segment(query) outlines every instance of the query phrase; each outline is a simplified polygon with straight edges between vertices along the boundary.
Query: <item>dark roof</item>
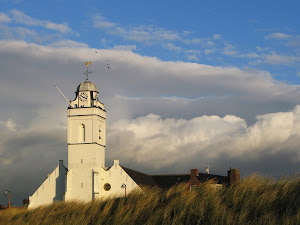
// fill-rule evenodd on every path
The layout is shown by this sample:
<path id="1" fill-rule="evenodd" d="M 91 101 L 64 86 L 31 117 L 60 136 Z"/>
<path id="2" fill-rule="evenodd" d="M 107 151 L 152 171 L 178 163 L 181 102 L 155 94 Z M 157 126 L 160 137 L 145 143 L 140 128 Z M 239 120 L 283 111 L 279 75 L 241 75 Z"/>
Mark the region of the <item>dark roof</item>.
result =
<path id="1" fill-rule="evenodd" d="M 155 181 L 159 187 L 164 188 L 169 188 L 174 185 L 184 182 L 188 182 L 189 181 L 191 177 L 190 174 L 183 174 L 181 175 L 153 175 L 152 177 Z M 209 180 L 214 179 L 217 184 L 229 184 L 229 179 L 227 176 L 223 176 L 210 174 L 199 173 L 197 177 L 201 183 Z"/>
<path id="2" fill-rule="evenodd" d="M 203 182 L 213 179 L 215 180 L 217 184 L 225 184 L 223 183 L 227 184 L 228 183 L 229 185 L 229 180 L 228 176 L 223 176 L 211 174 L 199 173 L 197 177 L 201 183 L 202 182 Z"/>
<path id="3" fill-rule="evenodd" d="M 155 181 L 153 180 L 152 176 L 136 171 L 125 167 L 121 166 L 124 170 L 138 185 L 147 186 L 155 186 L 157 185 Z"/>
<path id="4" fill-rule="evenodd" d="M 188 182 L 190 178 L 190 175 L 188 174 L 184 174 L 186 175 L 152 175 L 152 177 L 155 181 L 157 185 L 158 186 L 162 188 L 169 188 L 174 185 L 184 182 Z"/>
<path id="5" fill-rule="evenodd" d="M 166 189 L 171 187 L 172 186 L 180 183 L 187 182 L 189 181 L 191 177 L 190 174 L 168 175 L 148 175 L 128 168 L 121 166 L 124 170 L 138 185 L 147 186 L 152 186 L 150 187 L 156 186 Z M 223 176 L 211 174 L 199 173 L 197 177 L 201 183 L 209 180 L 214 179 L 217 184 L 229 184 L 229 179 L 227 176 Z"/>

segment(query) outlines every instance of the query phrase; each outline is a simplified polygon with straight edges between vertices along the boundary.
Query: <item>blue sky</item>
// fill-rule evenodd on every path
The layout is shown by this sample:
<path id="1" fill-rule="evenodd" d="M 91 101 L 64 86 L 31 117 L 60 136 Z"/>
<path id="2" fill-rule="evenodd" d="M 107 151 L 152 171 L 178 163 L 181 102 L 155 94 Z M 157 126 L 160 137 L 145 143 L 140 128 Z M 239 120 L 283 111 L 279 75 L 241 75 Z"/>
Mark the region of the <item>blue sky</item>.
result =
<path id="1" fill-rule="evenodd" d="M 300 59 L 299 8 L 299 1 L 191 1 L 187 2 L 179 1 L 82 1 L 5 1 L 0 2 L 2 12 L 11 18 L 10 22 L 4 24 L 10 28 L 16 27 L 26 29 L 27 34 L 24 29 L 22 33 L 14 34 L 15 38 L 47 45 L 62 40 L 71 40 L 84 43 L 93 48 L 107 49 L 120 47 L 129 49 L 144 56 L 156 57 L 162 60 L 193 62 L 217 66 L 231 66 L 243 68 L 266 70 L 277 80 L 283 80 L 291 84 L 299 84 L 300 69 L 299 64 Z M 37 26 L 26 20 L 25 15 L 33 20 L 48 21 L 58 25 L 65 25 L 60 30 L 48 28 L 41 24 Z M 24 13 L 23 17 L 19 15 L 18 19 L 12 14 L 12 10 Z M 39 34 L 31 34 L 32 30 Z M 1 38 L 6 38 L 3 34 Z"/>
<path id="2" fill-rule="evenodd" d="M 107 114 L 107 127 L 106 165 L 110 166 L 114 159 L 119 159 L 121 165 L 150 174 L 161 174 L 188 173 L 192 167 L 204 171 L 209 164 L 211 173 L 225 175 L 228 168 L 239 168 L 243 177 L 255 172 L 269 176 L 280 177 L 299 173 L 300 152 L 300 60 L 299 1 L 85 1 L 44 1 L 0 0 L 0 181 L 0 191 L 7 189 L 14 191 L 13 204 L 20 204 L 21 200 L 31 195 L 62 158 L 67 167 L 67 121 L 66 112 L 68 105 L 53 85 L 57 84 L 69 100 L 74 100 L 76 87 L 84 80 L 85 61 L 92 61 L 90 68 L 93 72 L 89 79 L 98 86 L 100 101 L 104 103 Z M 3 200 L 0 195 L 0 205 Z"/>

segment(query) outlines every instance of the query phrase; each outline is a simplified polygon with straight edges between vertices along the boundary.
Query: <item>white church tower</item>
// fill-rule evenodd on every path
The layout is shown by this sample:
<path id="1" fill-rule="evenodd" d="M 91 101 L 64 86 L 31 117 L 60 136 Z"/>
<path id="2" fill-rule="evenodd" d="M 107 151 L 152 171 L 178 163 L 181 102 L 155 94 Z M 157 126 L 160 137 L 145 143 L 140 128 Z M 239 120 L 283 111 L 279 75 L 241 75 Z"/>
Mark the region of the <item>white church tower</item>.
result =
<path id="1" fill-rule="evenodd" d="M 118 160 L 114 160 L 113 166 L 109 167 L 105 167 L 106 124 L 106 112 L 103 105 L 98 99 L 98 90 L 95 84 L 88 80 L 89 73 L 88 68 L 89 62 L 86 64 L 87 68 L 86 73 L 86 80 L 77 87 L 75 100 L 69 102 L 68 115 L 68 132 L 67 136 L 68 150 L 68 168 L 64 167 L 62 159 L 53 172 L 49 174 L 45 180 L 29 199 L 29 210 L 42 205 L 50 204 L 56 201 L 89 201 L 115 196 L 124 196 L 135 189 L 141 189 L 137 184 L 139 180 L 144 181 L 151 177 L 121 166 Z"/>
<path id="2" fill-rule="evenodd" d="M 75 100 L 70 101 L 70 106 L 68 109 L 68 133 L 67 137 L 68 145 L 68 168 L 65 200 L 91 201 L 99 196 L 99 180 L 100 172 L 105 166 L 105 135 L 106 111 L 104 110 L 104 106 L 98 99 L 98 90 L 95 84 L 94 84 L 88 80 L 88 74 L 91 73 L 88 69 L 89 62 L 87 63 L 86 80 L 77 87 Z"/>

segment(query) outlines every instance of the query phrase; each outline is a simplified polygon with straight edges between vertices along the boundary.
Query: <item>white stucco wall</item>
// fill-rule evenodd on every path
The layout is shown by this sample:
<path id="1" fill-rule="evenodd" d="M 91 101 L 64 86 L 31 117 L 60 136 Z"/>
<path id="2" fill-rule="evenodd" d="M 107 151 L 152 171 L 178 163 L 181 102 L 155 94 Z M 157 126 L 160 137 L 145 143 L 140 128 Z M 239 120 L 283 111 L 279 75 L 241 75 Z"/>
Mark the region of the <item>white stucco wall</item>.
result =
<path id="1" fill-rule="evenodd" d="M 68 143 L 97 143 L 101 145 L 105 146 L 105 138 L 106 140 L 105 131 L 106 127 L 105 126 L 105 119 L 96 115 L 73 115 L 68 117 Z M 84 135 L 85 137 L 83 141 L 82 134 L 82 125 L 84 125 L 85 133 Z M 101 131 L 98 130 L 101 128 Z M 72 109 L 75 110 L 77 109 Z M 98 137 L 100 136 L 101 138 Z"/>
<path id="2" fill-rule="evenodd" d="M 99 183 L 100 185 L 100 192 L 98 196 L 95 197 L 98 198 L 117 197 L 121 197 L 125 196 L 125 189 L 121 187 L 123 183 L 124 184 L 126 185 L 126 193 L 129 194 L 133 189 L 141 190 L 141 189 L 137 184 L 125 171 L 119 164 L 119 160 L 114 160 L 114 165 L 108 170 L 102 170 L 101 175 L 101 179 Z M 107 182 L 111 185 L 111 189 L 108 191 L 104 190 L 104 186 Z"/>
<path id="3" fill-rule="evenodd" d="M 92 201 L 95 197 L 95 189 L 98 194 L 101 168 L 105 167 L 105 122 L 106 112 L 102 109 L 85 105 L 86 108 L 68 108 L 68 166 L 67 183 L 65 199 L 67 201 Z M 84 138 L 82 138 L 82 125 L 84 125 Z"/>
<path id="4" fill-rule="evenodd" d="M 60 160 L 58 165 L 42 184 L 35 192 L 32 196 L 29 196 L 29 199 L 30 203 L 28 207 L 31 209 L 42 205 L 54 203 L 52 202 L 56 201 L 60 201 L 64 200 L 65 186 L 65 178 L 67 170 L 64 166 L 62 160 Z"/>

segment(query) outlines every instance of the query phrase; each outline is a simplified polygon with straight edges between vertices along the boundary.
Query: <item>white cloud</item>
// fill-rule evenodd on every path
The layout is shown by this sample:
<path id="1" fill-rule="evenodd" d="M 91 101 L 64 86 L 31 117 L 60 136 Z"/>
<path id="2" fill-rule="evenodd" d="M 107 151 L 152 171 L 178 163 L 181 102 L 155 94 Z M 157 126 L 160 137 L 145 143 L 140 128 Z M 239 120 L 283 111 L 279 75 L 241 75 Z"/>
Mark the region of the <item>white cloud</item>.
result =
<path id="1" fill-rule="evenodd" d="M 240 57 L 252 58 L 253 59 L 257 58 L 257 60 L 249 62 L 249 65 L 256 65 L 264 63 L 276 65 L 281 65 L 290 66 L 300 61 L 300 57 L 296 56 L 287 55 L 281 54 L 279 54 L 273 51 L 271 52 L 265 52 L 269 49 L 264 49 L 262 50 L 258 48 L 257 50 L 260 51 L 265 51 L 262 53 L 258 54 L 254 52 L 252 52 L 245 54 L 241 54 Z"/>
<path id="2" fill-rule="evenodd" d="M 64 48 L 62 47 L 73 48 L 88 48 L 88 45 L 85 43 L 78 42 L 71 40 L 70 40 L 64 39 L 66 40 L 62 40 L 49 44 L 49 46 L 53 47 Z"/>
<path id="3" fill-rule="evenodd" d="M 107 20 L 100 14 L 96 14 L 98 15 L 93 16 L 93 24 L 95 28 L 97 28 L 102 29 L 106 31 L 110 34 L 120 36 L 124 38 L 124 39 L 136 41 L 141 42 L 145 42 L 149 44 L 153 42 L 166 41 L 175 40 L 179 39 L 179 35 L 174 31 L 169 30 L 152 25 L 142 25 L 130 27 L 123 27 Z"/>
<path id="4" fill-rule="evenodd" d="M 258 60 L 251 61 L 247 64 L 251 65 L 255 65 L 254 66 L 261 64 L 263 61 L 260 59 L 256 59 Z"/>
<path id="5" fill-rule="evenodd" d="M 70 28 L 65 24 L 57 24 L 50 22 L 45 22 L 45 27 L 48 29 L 56 30 L 62 33 L 65 33 L 70 31 Z"/>
<path id="6" fill-rule="evenodd" d="M 290 56 L 286 55 L 278 54 L 274 52 L 271 52 L 273 53 L 264 56 L 264 62 L 271 64 L 276 64 L 289 65 L 293 64 L 298 61 L 300 60 L 300 58 L 295 56 Z"/>
<path id="7" fill-rule="evenodd" d="M 16 9 L 12 10 L 11 9 L 10 14 L 11 14 L 14 21 L 18 23 L 27 25 L 32 26 L 42 26 L 43 22 L 41 20 L 35 19 L 29 16 L 18 10 L 14 10 Z"/>
<path id="8" fill-rule="evenodd" d="M 44 20 L 37 19 L 33 18 L 18 10 L 14 10 L 16 9 L 10 11 L 13 21 L 19 24 L 23 24 L 29 26 L 33 26 L 42 27 L 46 29 L 54 30 L 58 31 L 62 33 L 70 32 L 72 30 L 65 24 L 59 24 Z"/>
<path id="9" fill-rule="evenodd" d="M 235 47 L 233 45 L 226 43 L 225 42 L 225 47 L 223 49 L 222 54 L 229 56 L 237 56 L 239 54 Z"/>
<path id="10" fill-rule="evenodd" d="M 213 37 L 214 38 L 212 39 L 219 40 L 222 38 L 220 34 L 214 34 Z"/>
<path id="11" fill-rule="evenodd" d="M 198 61 L 199 59 L 196 54 L 189 54 L 191 55 L 187 55 L 187 57 L 189 60 Z"/>
<path id="12" fill-rule="evenodd" d="M 266 153 L 273 155 L 282 153 L 284 154 L 290 151 L 289 142 L 295 139 L 299 146 L 300 128 L 300 105 L 290 112 L 267 114 L 258 116 L 256 123 L 249 127 L 243 119 L 233 115 L 227 115 L 222 118 L 218 116 L 206 116 L 196 117 L 190 120 L 169 118 L 163 119 L 160 116 L 151 114 L 147 116 L 118 121 L 112 124 L 108 129 L 109 136 L 108 141 L 111 145 L 112 156 L 121 159 L 127 164 L 142 165 L 150 170 L 154 167 L 156 169 L 167 167 L 174 168 L 189 169 L 195 161 L 204 163 L 218 161 L 222 160 L 224 155 L 230 158 L 246 158 L 250 161 L 257 160 L 261 154 Z M 291 149 L 296 156 L 293 161 L 300 163 L 300 155 L 297 149 Z"/>
<path id="13" fill-rule="evenodd" d="M 2 12 L 0 12 L 0 23 L 6 23 L 11 22 L 11 18 L 6 14 Z"/>
<path id="14" fill-rule="evenodd" d="M 280 93 L 289 93 L 290 88 L 297 88 L 297 86 L 291 87 L 281 83 L 277 83 L 272 79 L 270 74 L 264 71 L 249 71 L 231 67 L 215 67 L 207 65 L 178 62 L 164 62 L 154 58 L 141 56 L 128 51 L 120 51 L 100 50 L 104 54 L 95 54 L 94 49 L 85 48 L 82 44 L 78 45 L 83 48 L 55 48 L 15 41 L 1 41 L 0 49 L 0 53 L 10 52 L 15 55 L 27 56 L 22 59 L 31 59 L 35 62 L 38 60 L 49 65 L 54 62 L 65 62 L 66 64 L 71 61 L 78 63 L 78 68 L 80 68 L 80 62 L 84 62 L 87 57 L 94 61 L 93 66 L 99 66 L 97 71 L 102 71 L 101 65 L 101 61 L 109 58 L 115 66 L 115 71 L 109 73 L 114 73 L 113 77 L 119 81 L 115 82 L 107 77 L 105 82 L 109 82 L 105 86 L 114 86 L 109 90 L 120 90 L 123 96 L 179 96 L 183 97 L 187 96 L 193 98 L 197 97 L 211 95 L 215 96 L 230 95 L 237 93 L 244 95 L 256 95 L 261 92 L 266 96 L 271 96 L 279 90 Z M 35 69 L 35 63 L 27 62 L 27 68 Z M 60 74 L 59 70 L 51 73 L 51 76 L 56 77 L 56 72 Z M 36 73 L 40 73 L 39 71 L 31 72 L 26 75 L 30 75 Z M 181 86 L 183 77 L 185 81 L 185 86 Z M 198 52 L 187 52 L 191 54 L 198 54 Z M 147 85 L 145 86 L 144 80 L 147 79 Z M 164 83 L 167 77 L 169 82 Z M 23 65 L 24 61 L 17 63 Z M 153 85 L 158 90 L 153 90 Z M 129 80 L 135 80 L 134 84 Z M 194 88 L 186 88 L 190 85 Z M 75 44 L 72 42 L 68 41 L 67 43 Z M 2 66 L 2 71 L 6 68 Z M 53 67 L 44 67 L 49 69 Z"/>
<path id="15" fill-rule="evenodd" d="M 207 41 L 205 45 L 209 47 L 214 46 L 216 44 L 212 41 Z"/>
<path id="16" fill-rule="evenodd" d="M 93 16 L 93 24 L 95 28 L 99 28 L 103 29 L 104 27 L 104 29 L 111 28 L 116 26 L 116 24 L 108 21 L 100 14 L 97 14 Z"/>
<path id="17" fill-rule="evenodd" d="M 192 44 L 197 45 L 195 44 L 199 44 L 203 42 L 203 40 L 199 38 L 194 38 L 192 39 L 185 39 L 181 40 L 184 41 L 182 42 L 188 45 Z"/>
<path id="18" fill-rule="evenodd" d="M 244 54 L 245 57 L 250 58 L 258 58 L 262 57 L 258 54 L 254 52 L 250 52 L 246 54 Z"/>
<path id="19" fill-rule="evenodd" d="M 291 35 L 283 33 L 277 32 L 276 33 L 272 33 L 270 34 L 265 36 L 265 39 L 287 39 L 291 37 Z"/>
<path id="20" fill-rule="evenodd" d="M 256 46 L 256 50 L 259 52 L 269 51 L 269 48 L 265 47 Z"/>
<path id="21" fill-rule="evenodd" d="M 149 43 L 153 41 L 167 41 L 179 39 L 179 37 L 175 32 L 161 28 L 156 27 L 152 26 L 137 26 L 139 27 L 134 27 L 130 29 L 126 29 L 118 27 L 115 31 L 111 33 L 117 34 L 126 38 L 127 39 L 142 42 L 147 42 Z"/>
<path id="22" fill-rule="evenodd" d="M 18 27 L 13 29 L 16 34 L 18 38 L 25 39 L 28 37 L 37 37 L 37 32 L 31 29 L 29 29 L 22 27 Z"/>
<path id="23" fill-rule="evenodd" d="M 171 43 L 167 43 L 162 45 L 163 47 L 164 48 L 171 51 L 180 52 L 182 51 L 182 48 Z"/>
<path id="24" fill-rule="evenodd" d="M 128 51 L 136 50 L 136 45 L 116 45 L 118 46 L 114 46 L 113 49 L 119 50 Z"/>
<path id="25" fill-rule="evenodd" d="M 296 36 L 292 38 L 287 44 L 287 46 L 292 47 L 299 47 L 300 45 L 300 36 Z"/>
<path id="26" fill-rule="evenodd" d="M 173 117 L 180 116 L 184 118 L 189 118 L 194 114 L 211 114 L 218 111 L 218 115 L 235 114 L 251 121 L 257 113 L 273 112 L 282 108 L 282 103 L 288 108 L 297 103 L 300 94 L 298 85 L 288 85 L 281 82 L 274 81 L 268 72 L 256 70 L 243 70 L 232 67 L 217 67 L 195 63 L 173 62 L 169 61 L 165 62 L 152 57 L 144 57 L 130 51 L 106 50 L 87 48 L 81 43 L 66 41 L 53 43 L 53 47 L 48 47 L 16 41 L 0 41 L 0 56 L 3 55 L 3 65 L 1 69 L 1 76 L 5 77 L 8 73 L 16 80 L 22 80 L 22 82 L 15 82 L 3 79 L 0 85 L 0 89 L 4 96 L 12 89 L 17 90 L 10 97 L 13 105 L 18 106 L 20 101 L 25 105 L 37 105 L 55 101 L 49 98 L 55 93 L 54 84 L 61 84 L 52 80 L 65 80 L 66 92 L 70 93 L 68 98 L 73 98 L 73 88 L 81 81 L 83 69 L 82 63 L 86 60 L 92 61 L 92 72 L 91 79 L 97 84 L 101 84 L 101 93 L 109 99 L 105 102 L 109 108 L 122 107 L 109 119 L 116 120 L 122 111 L 126 115 L 131 116 L 148 114 L 152 112 L 164 116 L 172 113 Z M 139 100 L 114 99 L 115 95 L 135 97 L 143 97 Z M 166 101 L 161 97 L 179 97 L 178 103 Z M 192 60 L 197 60 L 199 52 L 184 52 L 186 57 L 196 55 Z M 1 120 L 7 120 L 8 112 L 4 106 Z M 109 59 L 111 69 L 107 72 L 106 59 Z M 12 62 L 13 58 L 14 67 L 7 66 Z M 39 93 L 40 97 L 36 99 L 35 94 Z M 195 99 L 188 102 L 184 99 Z M 50 126 L 57 124 L 51 121 Z M 172 109 L 167 111 L 166 105 Z M 31 110 L 27 113 L 30 118 Z M 57 102 L 61 100 L 59 94 Z M 145 98 L 152 99 L 146 102 Z M 14 72 L 10 72 L 12 67 Z M 18 112 L 23 110 L 14 110 Z"/>
<path id="27" fill-rule="evenodd" d="M 216 50 L 217 49 L 205 49 L 204 51 L 204 55 L 205 53 L 206 55 L 214 53 Z"/>

